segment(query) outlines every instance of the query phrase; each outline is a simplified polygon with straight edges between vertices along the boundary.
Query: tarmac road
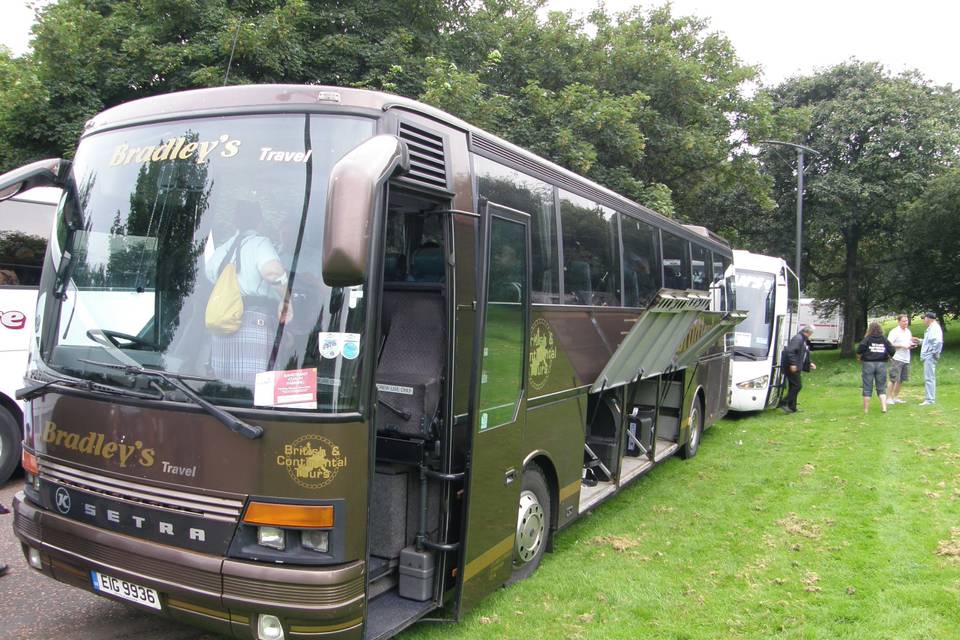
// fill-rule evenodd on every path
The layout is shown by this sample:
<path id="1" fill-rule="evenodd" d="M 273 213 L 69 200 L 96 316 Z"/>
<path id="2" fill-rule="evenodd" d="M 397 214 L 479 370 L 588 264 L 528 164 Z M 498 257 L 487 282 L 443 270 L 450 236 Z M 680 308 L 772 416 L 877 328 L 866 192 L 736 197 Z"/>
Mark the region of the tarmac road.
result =
<path id="1" fill-rule="evenodd" d="M 29 568 L 12 529 L 13 514 L 0 515 L 0 562 L 10 565 L 10 573 L 0 578 L 0 640 L 111 640 L 124 639 L 149 640 L 214 640 L 219 637 L 198 630 L 105 598 L 62 584 Z M 14 494 L 21 489 L 23 478 L 19 474 L 0 488 L 0 503 L 10 509 Z"/>

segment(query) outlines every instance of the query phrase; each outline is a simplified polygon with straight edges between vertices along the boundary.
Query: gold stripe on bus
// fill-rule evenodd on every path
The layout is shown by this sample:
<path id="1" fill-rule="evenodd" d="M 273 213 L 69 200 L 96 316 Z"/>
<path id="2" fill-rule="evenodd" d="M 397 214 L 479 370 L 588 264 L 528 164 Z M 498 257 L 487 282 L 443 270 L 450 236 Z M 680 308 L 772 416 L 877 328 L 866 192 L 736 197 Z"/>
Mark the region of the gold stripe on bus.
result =
<path id="1" fill-rule="evenodd" d="M 580 479 L 579 479 L 560 489 L 559 494 L 559 500 L 562 502 L 578 493 L 580 489 L 582 483 Z"/>
<path id="2" fill-rule="evenodd" d="M 464 573 L 464 582 L 468 581 L 482 571 L 508 553 L 512 552 L 515 539 L 515 534 L 511 534 L 495 545 L 467 564 Z"/>
<path id="3" fill-rule="evenodd" d="M 359 625 L 363 622 L 362 616 L 349 621 L 332 625 L 310 626 L 295 625 L 290 627 L 291 632 L 296 633 L 315 633 L 330 632 L 342 630 Z"/>
<path id="4" fill-rule="evenodd" d="M 226 621 L 229 621 L 229 616 L 227 612 L 215 610 L 182 601 L 172 598 L 168 598 L 167 601 L 168 606 L 178 609 L 189 611 Z"/>

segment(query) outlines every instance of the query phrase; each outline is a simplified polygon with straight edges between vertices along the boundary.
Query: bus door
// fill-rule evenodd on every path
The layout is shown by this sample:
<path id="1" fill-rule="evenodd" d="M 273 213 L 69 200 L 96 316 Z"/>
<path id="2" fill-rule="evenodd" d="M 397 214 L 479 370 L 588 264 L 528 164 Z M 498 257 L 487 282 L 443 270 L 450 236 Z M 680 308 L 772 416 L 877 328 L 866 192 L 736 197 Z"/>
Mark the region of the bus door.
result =
<path id="1" fill-rule="evenodd" d="M 472 410 L 472 441 L 468 474 L 463 555 L 461 559 L 462 576 L 458 615 L 471 607 L 481 598 L 504 583 L 512 573 L 522 470 L 520 450 L 526 411 L 526 364 L 528 360 L 529 257 L 530 253 L 529 215 L 490 203 L 483 218 L 482 254 L 484 258 L 478 314 L 481 319 L 477 338 Z"/>

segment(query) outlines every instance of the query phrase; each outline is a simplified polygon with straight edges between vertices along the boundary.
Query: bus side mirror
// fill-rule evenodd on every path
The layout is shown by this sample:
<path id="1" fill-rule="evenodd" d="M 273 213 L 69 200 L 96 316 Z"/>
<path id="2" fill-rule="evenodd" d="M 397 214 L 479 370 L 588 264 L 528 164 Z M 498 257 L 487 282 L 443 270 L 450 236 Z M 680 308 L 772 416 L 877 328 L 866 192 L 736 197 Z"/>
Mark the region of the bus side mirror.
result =
<path id="1" fill-rule="evenodd" d="M 0 201 L 6 200 L 22 192 L 35 187 L 63 187 L 71 165 L 70 161 L 61 159 L 44 159 L 10 171 L 0 176 Z"/>
<path id="2" fill-rule="evenodd" d="M 377 197 L 380 188 L 393 174 L 410 170 L 407 145 L 396 136 L 384 134 L 368 139 L 342 157 L 334 166 L 331 172 L 327 198 L 323 245 L 323 279 L 329 286 L 353 286 L 362 284 L 366 274 L 372 222 L 377 205 Z"/>

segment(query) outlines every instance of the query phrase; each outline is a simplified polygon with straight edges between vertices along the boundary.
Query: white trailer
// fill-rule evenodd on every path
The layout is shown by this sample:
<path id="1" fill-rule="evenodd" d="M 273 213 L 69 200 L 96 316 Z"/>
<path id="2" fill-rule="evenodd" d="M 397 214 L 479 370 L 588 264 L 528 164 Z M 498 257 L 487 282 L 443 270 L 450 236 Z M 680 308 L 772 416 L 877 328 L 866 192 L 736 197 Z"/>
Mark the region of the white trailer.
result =
<path id="1" fill-rule="evenodd" d="M 810 339 L 812 347 L 835 348 L 839 346 L 843 337 L 843 317 L 840 305 L 810 298 L 799 298 L 798 320 L 800 324 L 807 324 L 813 327 L 814 332 Z M 833 312 L 827 312 L 823 307 L 832 306 Z"/>

